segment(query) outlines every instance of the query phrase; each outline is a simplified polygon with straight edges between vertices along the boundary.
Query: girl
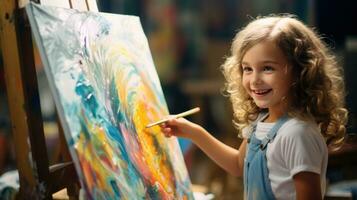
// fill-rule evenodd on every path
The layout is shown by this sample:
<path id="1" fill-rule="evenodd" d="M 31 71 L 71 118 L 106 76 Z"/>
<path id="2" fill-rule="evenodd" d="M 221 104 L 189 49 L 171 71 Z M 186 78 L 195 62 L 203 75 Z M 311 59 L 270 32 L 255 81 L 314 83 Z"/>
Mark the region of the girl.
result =
<path id="1" fill-rule="evenodd" d="M 322 199 L 325 192 L 326 180 L 325 175 L 327 166 L 328 152 L 326 143 L 332 147 L 338 147 L 343 141 L 347 116 L 347 112 L 344 106 L 344 85 L 341 70 L 327 47 L 312 30 L 292 16 L 270 16 L 256 19 L 250 23 L 237 34 L 232 44 L 231 55 L 222 66 L 223 72 L 227 81 L 225 90 L 232 101 L 234 112 L 234 123 L 244 139 L 238 150 L 221 143 L 200 126 L 184 119 L 172 119 L 161 126 L 163 133 L 168 137 L 173 135 L 190 139 L 220 166 L 230 173 L 237 176 L 243 176 L 244 184 L 244 199 Z"/>

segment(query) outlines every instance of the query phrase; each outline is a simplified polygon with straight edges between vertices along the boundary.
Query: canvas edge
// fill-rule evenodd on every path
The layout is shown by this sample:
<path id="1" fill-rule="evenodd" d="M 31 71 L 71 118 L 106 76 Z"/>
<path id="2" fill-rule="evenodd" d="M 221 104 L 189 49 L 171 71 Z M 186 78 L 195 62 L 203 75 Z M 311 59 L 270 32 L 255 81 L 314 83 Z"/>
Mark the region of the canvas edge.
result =
<path id="1" fill-rule="evenodd" d="M 55 78 L 52 74 L 50 70 L 50 64 L 43 46 L 43 42 L 38 31 L 38 26 L 36 21 L 34 17 L 33 11 L 34 7 L 40 8 L 41 7 L 49 7 L 47 6 L 42 6 L 32 2 L 29 2 L 25 7 L 26 12 L 28 16 L 31 28 L 32 34 L 35 39 L 40 54 L 41 60 L 44 66 L 45 73 L 48 80 L 49 86 L 54 99 L 57 112 L 58 115 L 60 119 L 61 125 L 63 129 L 64 133 L 69 133 L 71 132 L 66 120 L 64 110 L 61 103 L 59 99 L 59 95 L 53 80 Z M 78 178 L 82 188 L 86 188 L 82 180 L 84 178 L 81 170 L 80 167 L 81 166 L 78 160 L 72 160 L 73 162 L 77 162 L 79 163 L 74 163 L 75 168 L 78 176 L 80 176 Z M 76 153 L 73 148 L 69 148 L 69 149 L 71 156 L 76 155 Z M 64 134 L 64 135 L 66 139 L 67 145 L 71 143 L 69 138 L 68 138 L 67 134 Z"/>

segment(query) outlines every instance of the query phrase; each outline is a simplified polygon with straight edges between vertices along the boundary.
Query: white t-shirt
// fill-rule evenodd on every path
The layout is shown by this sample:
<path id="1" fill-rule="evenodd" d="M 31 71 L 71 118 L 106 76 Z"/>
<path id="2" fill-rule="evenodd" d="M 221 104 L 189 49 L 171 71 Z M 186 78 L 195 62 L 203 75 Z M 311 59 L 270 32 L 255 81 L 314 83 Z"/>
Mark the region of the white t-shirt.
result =
<path id="1" fill-rule="evenodd" d="M 268 170 L 272 189 L 276 199 L 296 199 L 296 192 L 293 177 L 297 173 L 305 171 L 312 172 L 320 174 L 322 197 L 325 193 L 326 181 L 326 173 L 328 158 L 328 153 L 327 146 L 318 126 L 314 123 L 303 121 L 293 118 L 284 123 L 278 131 L 276 136 L 273 141 L 268 144 L 266 153 Z M 256 137 L 261 140 L 263 139 L 275 123 L 270 123 L 258 122 L 256 129 Z M 243 133 L 243 137 L 247 138 L 250 136 L 246 129 Z"/>

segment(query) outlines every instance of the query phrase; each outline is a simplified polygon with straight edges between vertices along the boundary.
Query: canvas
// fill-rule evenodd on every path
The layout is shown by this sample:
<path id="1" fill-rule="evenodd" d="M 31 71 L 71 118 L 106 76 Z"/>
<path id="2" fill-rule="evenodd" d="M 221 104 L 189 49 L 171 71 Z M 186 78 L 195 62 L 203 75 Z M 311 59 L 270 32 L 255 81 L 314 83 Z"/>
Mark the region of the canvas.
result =
<path id="1" fill-rule="evenodd" d="M 62 124 L 67 142 L 83 189 L 88 198 L 93 199 L 193 199 L 190 182 L 177 139 L 164 137 L 159 127 L 145 128 L 147 124 L 168 115 L 168 110 L 145 35 L 143 31 L 138 17 L 105 13 L 81 12 L 76 10 L 43 6 L 31 3 L 26 8 L 34 35 Z"/>

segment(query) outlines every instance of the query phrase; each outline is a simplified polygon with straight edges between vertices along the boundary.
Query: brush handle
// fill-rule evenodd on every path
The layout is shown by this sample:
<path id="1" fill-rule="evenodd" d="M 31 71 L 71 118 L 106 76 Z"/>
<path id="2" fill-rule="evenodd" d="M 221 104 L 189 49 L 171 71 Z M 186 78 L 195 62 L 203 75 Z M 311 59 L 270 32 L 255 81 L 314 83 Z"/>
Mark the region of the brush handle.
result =
<path id="1" fill-rule="evenodd" d="M 191 109 L 187 111 L 174 115 L 172 117 L 160 120 L 156 122 L 148 124 L 146 127 L 147 128 L 157 125 L 164 123 L 170 120 L 171 119 L 175 119 L 183 117 L 190 115 L 191 115 L 200 111 L 200 108 L 198 107 Z"/>

